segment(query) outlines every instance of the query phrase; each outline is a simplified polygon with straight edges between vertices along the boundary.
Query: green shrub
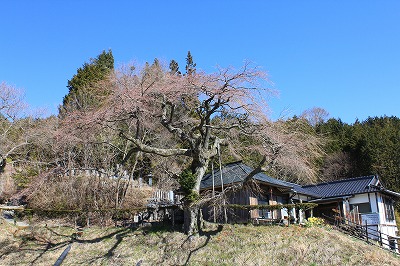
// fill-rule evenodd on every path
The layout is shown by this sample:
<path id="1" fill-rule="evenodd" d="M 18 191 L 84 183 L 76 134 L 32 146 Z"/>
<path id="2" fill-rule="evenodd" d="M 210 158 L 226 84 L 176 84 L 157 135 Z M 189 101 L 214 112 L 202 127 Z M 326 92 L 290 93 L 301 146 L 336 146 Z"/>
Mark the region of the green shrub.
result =
<path id="1" fill-rule="evenodd" d="M 196 178 L 194 174 L 188 168 L 181 173 L 179 180 L 179 183 L 183 190 L 188 193 L 194 188 L 196 182 Z"/>
<path id="2" fill-rule="evenodd" d="M 320 226 L 325 224 L 325 223 L 324 219 L 317 217 L 310 217 L 305 223 L 307 227 L 316 226 Z"/>
<path id="3" fill-rule="evenodd" d="M 197 192 L 193 191 L 193 189 L 196 183 L 196 177 L 192 172 L 190 169 L 185 169 L 181 174 L 179 179 L 179 183 L 182 189 L 185 193 L 185 199 L 192 202 L 197 200 L 199 198 L 199 194 Z"/>

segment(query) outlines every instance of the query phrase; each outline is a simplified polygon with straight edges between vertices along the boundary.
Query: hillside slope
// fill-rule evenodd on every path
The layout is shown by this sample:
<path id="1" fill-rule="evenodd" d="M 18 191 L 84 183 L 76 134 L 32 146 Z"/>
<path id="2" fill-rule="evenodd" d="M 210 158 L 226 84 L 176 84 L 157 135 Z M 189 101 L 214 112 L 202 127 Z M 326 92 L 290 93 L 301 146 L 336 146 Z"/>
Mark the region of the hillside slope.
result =
<path id="1" fill-rule="evenodd" d="M 141 265 L 294 265 L 400 265 L 400 257 L 391 253 L 369 245 L 359 240 L 349 237 L 327 227 L 317 227 L 307 228 L 295 226 L 286 227 L 272 226 L 259 226 L 227 225 L 221 226 L 209 225 L 209 228 L 198 237 L 188 237 L 181 233 L 168 231 L 161 228 L 144 228 L 135 230 L 123 228 L 102 228 L 94 227 L 85 229 L 82 235 L 76 239 L 62 265 L 135 265 L 141 261 Z M 30 229 L 16 231 L 15 227 L 0 221 L 0 265 L 52 265 L 68 245 L 74 232 L 73 228 L 53 226 L 35 226 Z"/>

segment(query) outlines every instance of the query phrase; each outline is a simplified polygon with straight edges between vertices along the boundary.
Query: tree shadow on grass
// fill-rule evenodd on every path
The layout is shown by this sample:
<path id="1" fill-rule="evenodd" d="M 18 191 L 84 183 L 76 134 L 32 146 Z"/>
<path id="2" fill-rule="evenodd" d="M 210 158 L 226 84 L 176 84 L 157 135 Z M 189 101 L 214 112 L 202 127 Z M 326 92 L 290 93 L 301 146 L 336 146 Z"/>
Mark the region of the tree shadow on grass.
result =
<path id="1" fill-rule="evenodd" d="M 18 251 L 18 247 L 17 247 L 13 245 L 14 243 L 8 239 L 4 239 L 6 240 L 0 241 L 0 248 L 1 246 L 0 253 L 0 259 L 1 259 L 6 256 L 10 254 L 14 253 Z"/>
<path id="2" fill-rule="evenodd" d="M 32 234 L 24 236 L 20 236 L 23 242 L 16 248 L 3 249 L 0 254 L 0 258 L 8 255 L 14 253 L 22 252 L 23 251 L 37 254 L 30 263 L 30 265 L 35 265 L 47 252 L 54 251 L 64 248 L 71 244 L 74 246 L 74 244 L 93 244 L 100 243 L 107 240 L 115 238 L 116 240 L 110 248 L 106 252 L 99 256 L 93 258 L 89 258 L 84 262 L 90 264 L 102 259 L 109 259 L 115 255 L 115 251 L 127 236 L 139 229 L 143 235 L 152 234 L 162 237 L 164 232 L 169 232 L 176 231 L 175 229 L 165 225 L 156 225 L 149 227 L 134 228 L 130 227 L 128 228 L 124 227 L 102 236 L 90 239 L 84 239 L 84 230 L 82 238 L 79 233 L 83 233 L 78 231 L 71 234 L 60 233 L 56 230 L 52 228 L 46 227 L 46 229 L 55 235 L 64 238 L 57 242 L 49 238 L 43 237 L 43 235 L 36 235 Z M 32 248 L 32 242 L 36 242 L 37 246 L 36 248 Z"/>
<path id="3" fill-rule="evenodd" d="M 48 243 L 45 247 L 40 253 L 37 257 L 35 257 L 33 261 L 29 264 L 31 265 L 35 265 L 36 263 L 46 252 L 51 251 L 57 250 L 62 248 L 66 246 L 72 242 L 69 241 L 63 241 L 63 242 L 56 244 L 54 244 Z M 26 252 L 29 249 L 25 249 Z"/>
<path id="4" fill-rule="evenodd" d="M 64 237 L 68 238 L 66 240 L 59 242 L 53 242 L 49 239 L 39 236 L 41 235 L 36 236 L 32 234 L 29 235 L 21 236 L 22 241 L 18 248 L 9 248 L 0 253 L 0 258 L 4 257 L 10 254 L 24 251 L 29 252 L 40 252 L 30 263 L 30 265 L 35 265 L 38 260 L 45 254 L 50 251 L 54 251 L 60 249 L 67 246 L 72 243 L 91 244 L 99 243 L 108 239 L 115 237 L 117 238 L 117 241 L 106 254 L 105 256 L 112 256 L 114 251 L 122 241 L 125 236 L 137 229 L 127 228 L 123 228 L 115 231 L 103 236 L 91 239 L 81 239 L 78 233 L 80 232 L 75 232 L 70 235 L 65 234 L 61 234 L 57 232 L 53 229 L 46 227 L 47 230 L 58 236 Z M 39 246 L 36 248 L 30 248 L 32 242 L 36 242 Z"/>
<path id="5" fill-rule="evenodd" d="M 204 231 L 201 227 L 199 230 L 199 236 L 205 236 L 206 238 L 206 240 L 204 244 L 190 251 L 190 252 L 188 256 L 184 265 L 187 265 L 188 264 L 191 257 L 194 253 L 203 248 L 208 244 L 211 239 L 211 237 L 216 235 L 222 231 L 223 227 L 223 225 L 219 224 L 216 230 L 208 231 Z M 194 236 L 192 235 L 188 237 L 181 246 L 183 246 L 186 242 L 191 241 L 191 240 Z"/>
<path id="6" fill-rule="evenodd" d="M 15 232 L 13 235 L 21 240 L 21 242 L 16 241 L 12 241 L 8 239 L 5 240 L 0 243 L 1 250 L 0 251 L 0 259 L 1 259 L 9 255 L 14 253 L 18 253 L 23 251 L 30 252 L 40 252 L 38 256 L 34 258 L 34 260 L 29 264 L 33 265 L 38 259 L 42 257 L 44 253 L 48 251 L 48 250 L 61 248 L 69 242 L 65 241 L 56 244 L 42 237 L 36 236 L 32 233 L 15 236 Z M 39 247 L 35 249 L 36 248 L 30 248 L 32 242 L 36 242 Z M 20 230 L 18 230 L 18 228 L 16 232 Z"/>
<path id="7" fill-rule="evenodd" d="M 106 238 L 110 238 L 115 236 L 116 240 L 116 241 L 110 249 L 103 255 L 92 258 L 86 262 L 89 264 L 95 263 L 97 260 L 102 259 L 107 259 L 112 257 L 115 255 L 115 251 L 121 243 L 125 237 L 129 235 L 131 233 L 137 230 L 139 228 L 129 228 L 124 230 L 120 230 L 111 235 L 111 234 Z M 161 237 L 162 233 L 169 231 L 174 231 L 174 229 L 170 227 L 163 225 L 156 225 L 158 224 L 148 227 L 140 228 L 143 235 L 151 234 L 155 234 L 160 237 Z M 99 239 L 95 239 L 91 240 L 78 240 L 75 242 L 82 243 L 94 243 L 101 242 L 97 240 Z M 101 241 L 105 240 L 104 236 Z"/>
<path id="8" fill-rule="evenodd" d="M 118 230 L 109 234 L 105 235 L 101 237 L 90 239 L 80 239 L 78 238 L 73 241 L 80 244 L 96 244 L 115 237 L 116 241 L 112 247 L 103 255 L 92 258 L 87 261 L 90 264 L 100 259 L 109 258 L 113 256 L 114 254 L 115 249 L 119 246 L 125 237 L 129 234 L 137 230 L 137 228 L 125 228 Z"/>

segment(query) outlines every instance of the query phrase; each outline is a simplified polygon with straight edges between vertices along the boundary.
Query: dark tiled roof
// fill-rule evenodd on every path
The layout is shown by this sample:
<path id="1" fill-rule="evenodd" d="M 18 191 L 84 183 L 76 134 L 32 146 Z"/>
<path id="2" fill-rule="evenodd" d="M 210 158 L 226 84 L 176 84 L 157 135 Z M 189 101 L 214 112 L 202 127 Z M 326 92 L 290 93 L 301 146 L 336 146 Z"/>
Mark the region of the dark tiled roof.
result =
<path id="1" fill-rule="evenodd" d="M 315 194 L 319 195 L 319 198 L 327 198 L 357 194 L 365 193 L 370 192 L 380 191 L 380 187 L 376 186 L 378 183 L 378 179 L 374 176 L 363 176 L 365 177 L 360 177 L 340 180 L 324 183 L 313 185 L 302 186 L 302 188 Z"/>
<path id="2" fill-rule="evenodd" d="M 246 165 L 241 162 L 234 162 L 222 167 L 222 176 L 224 185 L 243 182 L 243 181 L 247 176 L 253 169 Z M 262 173 L 259 173 L 254 176 L 255 179 L 269 183 L 275 185 L 285 187 L 290 187 L 286 182 L 272 178 Z M 210 173 L 203 177 L 200 188 L 204 189 L 212 187 L 212 174 Z M 215 187 L 221 187 L 221 182 L 220 173 L 219 169 L 214 169 L 214 183 Z"/>
<path id="3" fill-rule="evenodd" d="M 298 193 L 301 194 L 310 196 L 315 198 L 319 198 L 320 197 L 319 194 L 318 194 L 311 190 L 304 188 L 300 185 L 296 184 L 293 184 L 293 190 Z"/>
<path id="4" fill-rule="evenodd" d="M 307 195 L 319 200 L 348 196 L 365 193 L 379 191 L 383 193 L 398 197 L 400 198 L 400 193 L 387 190 L 381 186 L 379 179 L 375 176 L 366 176 L 346 179 L 323 183 L 303 186 L 296 184 L 273 178 L 263 173 L 258 173 L 253 178 L 259 181 L 278 187 L 296 192 L 300 194 Z M 253 171 L 254 169 L 240 162 L 235 162 L 227 165 L 222 168 L 222 176 L 224 185 L 243 182 L 247 175 Z M 200 188 L 201 190 L 212 188 L 212 174 L 210 173 L 203 177 Z M 214 169 L 214 184 L 216 188 L 221 186 L 220 172 L 219 169 Z"/>
<path id="5" fill-rule="evenodd" d="M 243 182 L 243 181 L 254 169 L 250 167 L 241 162 L 235 162 L 227 165 L 222 168 L 222 176 L 224 185 Z M 297 193 L 304 194 L 316 197 L 317 195 L 312 192 L 302 188 L 301 186 L 296 184 L 273 178 L 263 173 L 259 173 L 254 176 L 254 179 L 267 183 L 271 185 L 287 189 L 296 191 Z M 210 173 L 203 177 L 200 188 L 201 190 L 213 187 L 212 186 L 212 174 Z M 219 169 L 214 169 L 214 187 L 221 187 L 221 182 L 220 173 Z"/>

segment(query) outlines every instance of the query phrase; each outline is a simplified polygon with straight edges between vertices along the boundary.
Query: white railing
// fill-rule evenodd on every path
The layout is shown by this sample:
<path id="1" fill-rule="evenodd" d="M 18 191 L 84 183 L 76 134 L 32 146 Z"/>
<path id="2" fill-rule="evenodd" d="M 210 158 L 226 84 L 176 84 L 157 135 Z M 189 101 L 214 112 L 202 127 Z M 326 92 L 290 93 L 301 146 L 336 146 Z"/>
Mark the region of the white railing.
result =
<path id="1" fill-rule="evenodd" d="M 156 203 L 175 204 L 180 204 L 183 197 L 182 195 L 176 195 L 172 190 L 170 191 L 166 191 L 158 189 L 155 189 L 152 197 L 150 200 L 152 203 Z"/>

